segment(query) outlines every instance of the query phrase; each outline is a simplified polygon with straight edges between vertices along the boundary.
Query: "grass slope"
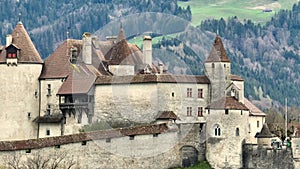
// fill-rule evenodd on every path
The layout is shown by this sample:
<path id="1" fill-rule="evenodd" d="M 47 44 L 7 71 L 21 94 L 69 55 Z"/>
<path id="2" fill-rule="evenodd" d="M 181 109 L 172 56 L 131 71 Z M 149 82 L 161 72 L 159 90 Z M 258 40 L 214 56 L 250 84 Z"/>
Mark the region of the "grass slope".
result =
<path id="1" fill-rule="evenodd" d="M 178 5 L 185 8 L 189 5 L 191 9 L 192 15 L 192 21 L 193 25 L 200 25 L 201 21 L 207 19 L 212 18 L 219 19 L 222 17 L 225 19 L 229 17 L 236 16 L 241 20 L 246 19 L 250 19 L 256 23 L 264 23 L 272 17 L 275 13 L 281 9 L 291 9 L 293 5 L 299 1 L 297 0 L 248 0 L 246 1 L 240 0 L 191 0 L 186 2 L 178 1 Z M 272 9 L 272 12 L 262 12 L 263 9 Z"/>

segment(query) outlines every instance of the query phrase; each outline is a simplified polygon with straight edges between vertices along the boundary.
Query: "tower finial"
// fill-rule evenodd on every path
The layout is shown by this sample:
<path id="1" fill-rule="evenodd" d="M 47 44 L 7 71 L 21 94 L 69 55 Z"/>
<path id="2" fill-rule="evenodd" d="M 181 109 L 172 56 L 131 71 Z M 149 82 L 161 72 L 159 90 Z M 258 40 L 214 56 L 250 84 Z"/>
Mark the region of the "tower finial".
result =
<path id="1" fill-rule="evenodd" d="M 21 13 L 19 13 L 18 16 L 18 21 L 20 24 L 21 20 Z"/>

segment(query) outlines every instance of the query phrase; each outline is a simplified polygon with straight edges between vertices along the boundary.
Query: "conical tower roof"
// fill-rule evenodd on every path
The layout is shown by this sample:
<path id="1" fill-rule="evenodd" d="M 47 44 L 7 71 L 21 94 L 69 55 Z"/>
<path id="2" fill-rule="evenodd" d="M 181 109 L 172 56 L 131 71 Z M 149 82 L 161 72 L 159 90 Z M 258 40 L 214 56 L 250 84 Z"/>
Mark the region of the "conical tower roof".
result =
<path id="1" fill-rule="evenodd" d="M 21 22 L 18 22 L 18 23 L 13 31 L 12 36 L 12 45 L 17 46 L 20 50 L 18 58 L 18 63 L 43 63 L 43 61 L 40 56 L 40 55 L 35 47 L 28 34 L 26 30 Z M 4 49 L 1 53 L 0 58 L 0 62 L 6 62 L 6 52 Z"/>
<path id="2" fill-rule="evenodd" d="M 221 38 L 217 35 L 214 41 L 214 43 L 211 49 L 209 56 L 206 61 L 207 62 L 230 62 L 230 60 L 223 45 Z"/>
<path id="3" fill-rule="evenodd" d="M 268 126 L 267 123 L 265 123 L 262 128 L 261 132 L 256 135 L 255 137 L 260 138 L 272 138 L 273 136 L 273 135 L 270 131 Z"/>
<path id="4" fill-rule="evenodd" d="M 120 24 L 120 28 L 119 33 L 117 37 L 117 42 L 119 42 L 123 40 L 126 40 L 126 38 L 122 24 L 121 22 Z"/>

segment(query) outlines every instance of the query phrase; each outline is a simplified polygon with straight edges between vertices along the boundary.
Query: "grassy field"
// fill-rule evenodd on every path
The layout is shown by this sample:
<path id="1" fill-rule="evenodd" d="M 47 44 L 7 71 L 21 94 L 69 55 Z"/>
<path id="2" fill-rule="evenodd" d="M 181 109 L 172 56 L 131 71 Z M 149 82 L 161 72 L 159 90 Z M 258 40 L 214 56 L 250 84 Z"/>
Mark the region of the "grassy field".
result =
<path id="1" fill-rule="evenodd" d="M 241 20 L 246 19 L 250 19 L 257 23 L 264 23 L 272 17 L 275 13 L 281 9 L 291 9 L 293 5 L 299 1 L 299 0 L 258 0 L 246 0 L 248 1 L 240 0 L 191 0 L 187 2 L 178 1 L 178 5 L 185 8 L 189 5 L 191 7 L 192 15 L 192 25 L 200 25 L 201 21 L 206 19 L 213 18 L 220 19 L 222 16 L 225 20 L 229 17 L 236 16 Z M 262 9 L 272 9 L 272 12 L 263 12 Z"/>
<path id="2" fill-rule="evenodd" d="M 211 168 L 208 162 L 207 161 L 204 161 L 200 162 L 196 165 L 191 167 L 185 168 L 186 169 L 211 169 Z M 178 169 L 180 168 L 175 168 Z"/>

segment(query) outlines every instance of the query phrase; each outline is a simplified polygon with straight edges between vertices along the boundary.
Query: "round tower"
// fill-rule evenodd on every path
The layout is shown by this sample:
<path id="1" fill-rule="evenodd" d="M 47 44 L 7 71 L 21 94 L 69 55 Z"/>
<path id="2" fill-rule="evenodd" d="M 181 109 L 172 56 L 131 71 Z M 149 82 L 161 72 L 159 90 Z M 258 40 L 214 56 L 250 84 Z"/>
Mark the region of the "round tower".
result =
<path id="1" fill-rule="evenodd" d="M 37 125 L 32 121 L 39 115 L 39 78 L 43 65 L 43 61 L 40 56 L 30 38 L 22 23 L 19 21 L 11 35 L 8 35 L 6 39 L 6 46 L 2 48 L 0 55 L 0 78 L 1 80 L 0 84 L 1 88 L 0 107 L 0 119 L 1 127 L 0 140 L 7 140 L 28 139 L 37 137 Z"/>

